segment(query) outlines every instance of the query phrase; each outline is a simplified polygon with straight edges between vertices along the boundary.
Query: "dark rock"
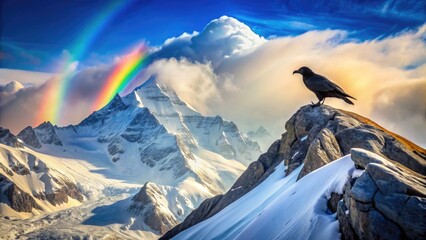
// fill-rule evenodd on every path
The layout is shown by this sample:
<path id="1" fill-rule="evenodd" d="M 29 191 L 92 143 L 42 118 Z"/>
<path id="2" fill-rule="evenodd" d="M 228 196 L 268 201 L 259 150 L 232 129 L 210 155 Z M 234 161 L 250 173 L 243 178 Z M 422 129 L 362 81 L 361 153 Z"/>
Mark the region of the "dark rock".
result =
<path id="1" fill-rule="evenodd" d="M 327 200 L 327 204 L 328 210 L 329 208 L 332 213 L 336 213 L 338 204 L 338 202 L 342 200 L 343 196 L 342 194 L 337 194 L 339 193 L 332 192 L 329 199 Z"/>
<path id="2" fill-rule="evenodd" d="M 32 196 L 27 193 L 23 191 L 13 183 L 11 183 L 11 184 L 5 191 L 5 195 L 7 196 L 8 202 L 4 202 L 4 203 L 9 204 L 11 208 L 18 212 L 32 212 L 32 209 L 37 209 L 41 210 L 41 208 L 36 202 Z"/>
<path id="3" fill-rule="evenodd" d="M 336 134 L 336 138 L 338 141 L 340 146 L 343 153 L 346 154 L 350 153 L 351 148 L 360 148 L 365 149 L 372 152 L 380 153 L 383 148 L 385 141 L 383 135 L 378 130 L 369 127 L 361 126 L 362 127 L 344 129 L 337 133 Z"/>
<path id="4" fill-rule="evenodd" d="M 373 198 L 377 191 L 377 188 L 375 184 L 368 173 L 364 173 L 355 181 L 354 185 L 350 191 L 350 196 L 357 200 L 358 201 L 365 203 L 371 203 L 373 200 Z"/>
<path id="5" fill-rule="evenodd" d="M 41 144 L 35 133 L 34 129 L 30 126 L 29 126 L 24 129 L 17 135 L 19 139 L 20 139 L 26 144 L 31 147 L 36 148 L 36 149 L 41 148 Z"/>
<path id="6" fill-rule="evenodd" d="M 341 152 L 340 153 L 340 148 L 332 132 L 329 129 L 325 128 L 320 131 L 316 137 L 311 143 L 308 149 L 307 155 L 304 160 L 304 165 L 302 170 L 298 177 L 299 179 L 311 172 L 343 156 Z"/>
<path id="7" fill-rule="evenodd" d="M 373 163 L 367 165 L 366 170 L 370 175 L 373 180 L 382 193 L 388 194 L 393 193 L 400 193 L 426 197 L 426 178 L 400 165 L 398 167 L 389 162 L 385 165 L 381 164 Z"/>
<path id="8" fill-rule="evenodd" d="M 349 224 L 358 238 L 363 239 L 426 239 L 426 200 L 425 196 L 426 192 L 426 177 L 412 170 L 401 164 L 402 161 L 393 161 L 372 153 L 359 149 L 352 149 L 352 158 L 356 164 L 365 169 L 365 172 L 352 184 L 346 184 L 343 199 L 344 203 L 338 205 L 338 213 L 350 209 L 345 216 L 338 214 L 338 217 L 342 233 L 344 238 L 353 238 L 353 233 L 347 230 Z M 415 169 L 421 172 L 421 169 Z"/>
<path id="9" fill-rule="evenodd" d="M 301 173 L 301 177 L 320 167 L 325 163 L 324 159 L 329 159 L 337 156 L 349 154 L 352 148 L 359 148 L 367 150 L 401 163 L 412 170 L 422 174 L 426 174 L 426 150 L 393 133 L 386 130 L 370 120 L 356 114 L 336 109 L 324 105 L 314 108 L 307 106 L 300 108 L 285 124 L 286 132 L 283 136 L 280 152 L 288 168 L 286 174 L 287 176 L 304 162 L 306 166 Z"/>
<path id="10" fill-rule="evenodd" d="M 23 148 L 23 144 L 19 141 L 17 137 L 14 135 L 7 129 L 0 127 L 0 143 L 13 147 L 19 148 Z"/>
<path id="11" fill-rule="evenodd" d="M 376 208 L 387 218 L 401 226 L 407 236 L 411 239 L 421 239 L 426 237 L 426 199 L 421 197 L 413 196 L 408 196 L 404 194 L 395 194 L 385 195 L 381 193 L 378 193 L 374 200 Z"/>
<path id="12" fill-rule="evenodd" d="M 345 205 L 343 201 L 339 201 L 341 202 L 338 202 L 337 211 L 337 217 L 339 220 L 340 231 L 342 234 L 341 238 L 344 240 L 358 240 L 359 238 L 357 234 L 355 232 L 352 226 L 348 217 L 349 211 L 347 207 Z"/>
<path id="13" fill-rule="evenodd" d="M 373 205 L 368 203 L 366 204 L 359 202 L 352 198 L 350 202 L 349 211 L 349 221 L 355 232 L 360 239 L 367 239 L 369 234 L 369 224 L 370 226 L 369 217 L 369 212 L 372 206 Z"/>
<path id="14" fill-rule="evenodd" d="M 41 200 L 46 200 L 51 204 L 55 206 L 60 204 L 67 203 L 69 199 L 67 198 L 69 197 L 73 198 L 81 202 L 85 199 L 84 198 L 80 191 L 74 183 L 66 182 L 61 182 L 57 180 L 55 180 L 58 184 L 63 186 L 63 187 L 56 189 L 52 192 L 44 192 L 34 193 L 33 196 Z"/>
<path id="15" fill-rule="evenodd" d="M 366 165 L 370 163 L 379 163 L 383 164 L 384 162 L 381 157 L 380 157 L 376 154 L 366 150 L 359 148 L 353 148 L 350 150 L 351 158 L 354 162 L 356 166 L 359 166 L 359 169 L 365 169 Z"/>
<path id="16" fill-rule="evenodd" d="M 35 132 L 39 141 L 43 144 L 50 144 L 52 145 L 63 146 L 61 141 L 57 134 L 56 133 L 55 127 L 49 122 L 44 122 L 34 129 Z"/>
<path id="17" fill-rule="evenodd" d="M 368 232 L 367 239 L 382 239 L 391 240 L 408 239 L 398 226 L 394 223 L 385 218 L 381 213 L 375 210 L 373 210 L 369 212 L 369 228 Z"/>
<path id="18" fill-rule="evenodd" d="M 164 197 L 161 191 L 157 185 L 147 182 L 141 189 L 132 199 L 132 203 L 128 210 L 132 213 L 142 218 L 143 222 L 153 230 L 160 234 L 164 234 L 174 226 L 179 223 L 173 214 L 169 214 L 162 212 L 158 206 L 158 199 Z"/>

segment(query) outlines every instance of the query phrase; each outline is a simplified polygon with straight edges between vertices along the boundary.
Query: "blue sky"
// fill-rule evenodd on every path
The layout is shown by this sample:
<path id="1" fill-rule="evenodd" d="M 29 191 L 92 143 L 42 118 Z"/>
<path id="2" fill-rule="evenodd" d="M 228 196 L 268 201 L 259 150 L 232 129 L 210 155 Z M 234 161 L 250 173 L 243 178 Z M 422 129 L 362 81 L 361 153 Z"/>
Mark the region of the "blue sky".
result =
<path id="1" fill-rule="evenodd" d="M 405 1 L 390 0 L 386 1 L 339 1 L 317 0 L 279 1 L 246 1 L 242 0 L 222 1 L 166 1 L 134 0 L 122 2 L 123 8 L 99 31 L 92 43 L 78 60 L 85 65 L 92 65 L 110 59 L 136 43 L 145 40 L 152 46 L 160 45 L 168 38 L 179 35 L 184 32 L 201 31 L 208 22 L 223 15 L 232 16 L 252 28 L 254 32 L 265 37 L 298 35 L 310 30 L 337 29 L 347 30 L 353 39 L 362 41 L 367 39 L 382 38 L 399 32 L 404 29 L 413 29 L 423 24 L 426 19 L 426 1 L 409 0 Z M 54 71 L 55 62 L 61 58 L 64 50 L 70 51 L 75 45 L 84 29 L 96 16 L 101 9 L 115 0 L 71 0 L 67 1 L 45 0 L 3 0 L 0 4 L 1 8 L 0 49 L 0 67 L 42 71 Z"/>

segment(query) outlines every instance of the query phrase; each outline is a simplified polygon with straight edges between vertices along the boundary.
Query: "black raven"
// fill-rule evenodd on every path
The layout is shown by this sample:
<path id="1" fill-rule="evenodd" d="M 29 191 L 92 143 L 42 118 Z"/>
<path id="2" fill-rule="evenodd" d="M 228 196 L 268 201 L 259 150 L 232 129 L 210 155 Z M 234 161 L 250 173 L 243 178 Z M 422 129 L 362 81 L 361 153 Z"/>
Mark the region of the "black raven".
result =
<path id="1" fill-rule="evenodd" d="M 324 103 L 326 97 L 331 97 L 340 98 L 349 104 L 354 105 L 354 103 L 348 98 L 356 99 L 348 94 L 344 92 L 344 90 L 336 84 L 331 81 L 325 77 L 315 73 L 308 67 L 304 66 L 299 69 L 294 71 L 293 74 L 298 73 L 303 76 L 303 81 L 306 87 L 316 95 L 319 100 L 316 104 L 312 104 L 312 106 L 318 106 Z"/>

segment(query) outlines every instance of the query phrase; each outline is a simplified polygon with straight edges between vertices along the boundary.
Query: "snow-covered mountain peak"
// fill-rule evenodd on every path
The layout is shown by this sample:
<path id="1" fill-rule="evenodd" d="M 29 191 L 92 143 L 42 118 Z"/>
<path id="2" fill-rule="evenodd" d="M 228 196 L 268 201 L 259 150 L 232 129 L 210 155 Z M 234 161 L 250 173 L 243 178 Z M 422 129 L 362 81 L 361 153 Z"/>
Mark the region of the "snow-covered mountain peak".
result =
<path id="1" fill-rule="evenodd" d="M 56 131 L 57 127 L 52 125 L 52 123 L 48 121 L 46 121 L 41 124 L 35 128 L 33 128 L 30 126 L 22 130 L 18 135 L 18 137 L 28 145 L 34 148 L 40 148 L 42 143 L 43 144 L 48 144 L 52 145 L 63 146 L 62 142 L 58 136 Z"/>
<path id="2" fill-rule="evenodd" d="M 79 124 L 62 127 L 53 126 L 50 122 L 46 122 L 35 128 L 29 127 L 21 131 L 18 137 L 28 145 L 44 154 L 50 154 L 62 159 L 73 159 L 102 177 L 139 185 L 145 184 L 140 193 L 149 204 L 140 205 L 137 198 L 128 201 L 130 207 L 128 213 L 132 215 L 132 220 L 125 224 L 130 229 L 138 229 L 149 230 L 156 234 L 163 233 L 182 220 L 205 199 L 228 189 L 245 167 L 259 156 L 261 151 L 258 143 L 252 140 L 239 130 L 237 125 L 218 116 L 204 116 L 180 99 L 174 90 L 153 76 L 146 82 L 124 97 L 117 95 L 104 107 L 90 115 Z M 168 220 L 162 219 L 166 213 Z M 170 207 L 178 204 L 181 207 Z"/>
<path id="3" fill-rule="evenodd" d="M 101 124 L 102 126 L 106 120 L 107 119 L 118 112 L 123 111 L 127 109 L 127 105 L 123 103 L 122 99 L 117 93 L 110 102 L 104 107 L 99 110 L 94 112 L 82 121 L 79 125 L 82 126 L 92 126 L 97 124 Z"/>
<path id="4" fill-rule="evenodd" d="M 24 85 L 21 83 L 17 81 L 11 81 L 11 82 L 7 84 L 3 87 L 6 92 L 10 94 L 13 94 L 17 92 L 21 89 L 24 88 Z"/>
<path id="5" fill-rule="evenodd" d="M 252 131 L 248 132 L 249 137 L 250 136 L 261 137 L 269 137 L 272 135 L 262 126 L 260 126 L 256 131 Z"/>
<path id="6" fill-rule="evenodd" d="M 180 99 L 177 95 L 175 91 L 167 86 L 163 83 L 157 80 L 155 76 L 151 76 L 149 79 L 127 96 L 125 97 L 125 101 L 129 103 L 135 103 L 135 101 L 142 106 L 149 108 L 151 112 L 155 115 L 160 116 L 173 116 L 177 114 L 182 117 L 183 116 L 201 116 L 198 112 L 185 102 Z"/>

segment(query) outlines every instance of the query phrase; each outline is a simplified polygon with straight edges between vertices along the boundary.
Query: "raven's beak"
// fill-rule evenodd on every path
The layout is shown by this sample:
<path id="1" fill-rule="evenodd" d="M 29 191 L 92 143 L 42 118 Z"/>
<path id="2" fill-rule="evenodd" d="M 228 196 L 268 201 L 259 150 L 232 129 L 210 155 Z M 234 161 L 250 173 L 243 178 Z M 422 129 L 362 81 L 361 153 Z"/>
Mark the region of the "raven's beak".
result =
<path id="1" fill-rule="evenodd" d="M 301 73 L 297 70 L 296 70 L 294 71 L 293 72 L 293 76 L 295 73 L 299 73 L 299 74 Z"/>

